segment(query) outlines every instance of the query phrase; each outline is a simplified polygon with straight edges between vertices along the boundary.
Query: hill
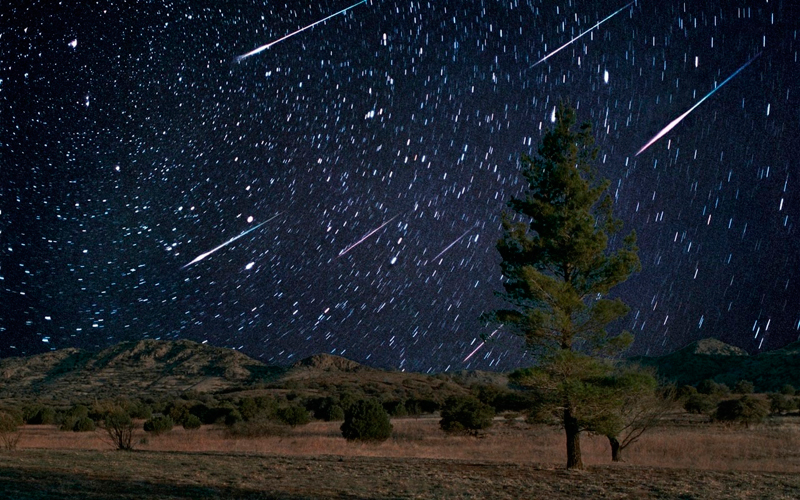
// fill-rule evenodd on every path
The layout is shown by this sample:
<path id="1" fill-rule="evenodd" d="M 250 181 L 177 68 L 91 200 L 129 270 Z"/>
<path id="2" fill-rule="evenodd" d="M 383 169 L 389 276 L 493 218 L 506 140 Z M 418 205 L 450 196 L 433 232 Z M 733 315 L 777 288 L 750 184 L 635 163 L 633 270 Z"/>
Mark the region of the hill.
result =
<path id="1" fill-rule="evenodd" d="M 704 339 L 692 343 L 679 350 L 660 357 L 637 357 L 632 360 L 646 366 L 653 366 L 662 378 L 680 385 L 695 385 L 706 378 L 731 386 L 740 380 L 748 380 L 754 383 L 757 391 L 775 391 L 787 384 L 800 388 L 800 341 L 790 344 L 781 349 L 761 353 L 751 356 L 745 351 L 715 339 Z"/>
<path id="2" fill-rule="evenodd" d="M 447 395 L 467 392 L 462 375 L 457 383 L 450 375 L 432 375 L 384 370 L 368 367 L 342 357 L 321 354 L 299 361 L 290 367 L 268 366 L 235 350 L 210 346 L 186 340 L 143 340 L 122 343 L 95 353 L 71 348 L 23 358 L 0 358 L 0 398 L 17 400 L 36 399 L 70 402 L 123 395 L 139 398 L 181 395 L 190 391 L 196 393 L 223 394 L 227 397 L 260 395 L 270 393 L 309 397 L 349 394 L 354 397 L 373 396 L 385 399 L 427 399 L 442 401 Z"/>

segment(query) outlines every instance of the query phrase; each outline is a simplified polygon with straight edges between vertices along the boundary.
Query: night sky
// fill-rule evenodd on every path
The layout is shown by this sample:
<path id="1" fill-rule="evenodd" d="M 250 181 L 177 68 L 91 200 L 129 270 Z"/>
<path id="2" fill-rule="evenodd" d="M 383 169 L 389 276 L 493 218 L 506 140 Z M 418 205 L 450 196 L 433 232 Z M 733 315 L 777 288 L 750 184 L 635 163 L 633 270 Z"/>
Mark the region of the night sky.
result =
<path id="1" fill-rule="evenodd" d="M 142 338 L 188 339 L 237 349 L 264 362 L 285 364 L 322 351 L 376 366 L 419 371 L 513 368 L 532 361 L 520 352 L 521 342 L 504 329 L 464 361 L 497 326 L 481 324 L 480 314 L 503 304 L 492 293 L 502 288 L 496 242 L 506 201 L 523 191 L 519 156 L 535 151 L 560 101 L 576 106 L 579 120 L 593 122 L 601 174 L 610 179 L 616 215 L 638 233 L 643 270 L 614 291 L 631 305 L 631 314 L 614 329 L 630 328 L 637 335 L 631 354 L 664 354 L 700 338 L 714 337 L 756 353 L 797 341 L 800 325 L 800 8 L 794 0 L 618 1 L 558 0 L 368 1 L 260 2 L 90 2 L 10 0 L 0 8 L 0 356 L 27 355 L 65 347 L 93 349 Z M 646 143 L 705 97 L 679 124 L 637 156 Z M 349 7 L 353 7 L 250 56 L 239 57 Z"/>

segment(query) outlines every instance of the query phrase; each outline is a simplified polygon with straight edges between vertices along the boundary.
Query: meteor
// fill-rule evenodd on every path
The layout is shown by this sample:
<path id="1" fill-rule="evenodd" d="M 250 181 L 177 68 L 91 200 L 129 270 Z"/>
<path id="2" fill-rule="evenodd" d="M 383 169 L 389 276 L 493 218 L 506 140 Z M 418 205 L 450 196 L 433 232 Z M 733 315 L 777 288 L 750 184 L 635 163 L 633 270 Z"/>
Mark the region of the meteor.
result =
<path id="1" fill-rule="evenodd" d="M 466 362 L 467 361 L 480 349 L 485 345 L 485 342 L 481 342 L 462 362 Z M 487 338 L 487 340 L 493 337 L 502 327 L 503 326 L 501 326 L 493 332 Z"/>
<path id="2" fill-rule="evenodd" d="M 760 52 L 754 56 L 710 92 L 684 113 L 672 121 L 649 141 L 636 152 L 635 156 L 637 156 L 670 131 L 705 100 L 739 73 L 761 54 Z"/>
<path id="3" fill-rule="evenodd" d="M 267 223 L 276 218 L 281 213 L 279 213 L 267 220 L 243 232 L 209 251 L 199 255 L 194 259 L 190 262 L 181 267 L 182 270 L 204 259 L 219 250 L 232 243 L 240 238 L 257 229 Z"/>
<path id="4" fill-rule="evenodd" d="M 301 32 L 311 28 L 351 9 L 359 5 L 367 2 L 367 0 L 363 0 L 351 6 L 332 14 L 325 18 L 295 31 L 265 45 L 259 47 L 245 54 L 236 57 L 235 61 L 239 62 L 244 59 L 257 54 L 280 42 L 289 38 Z"/>
<path id="5" fill-rule="evenodd" d="M 441 252 L 431 259 L 431 262 L 436 260 L 437 259 L 446 252 L 459 241 L 471 231 L 473 230 L 475 226 L 473 226 L 466 231 L 460 236 L 455 240 L 444 248 Z"/>
<path id="6" fill-rule="evenodd" d="M 610 19 L 631 5 L 635 3 L 635 0 L 629 3 L 595 24 L 595 25 L 581 33 L 576 37 L 566 43 L 560 47 L 548 54 L 527 69 L 531 69 L 541 63 L 548 59 L 560 51 L 573 43 L 579 39 L 586 34 L 598 27 L 604 22 Z"/>
<path id="7" fill-rule="evenodd" d="M 388 224 L 393 220 L 399 216 L 399 214 L 386 221 L 378 227 L 374 229 L 369 232 L 358 241 L 346 247 L 346 248 L 339 252 L 337 258 L 343 256 L 351 250 L 363 242 L 367 239 L 372 235 L 384 227 Z"/>

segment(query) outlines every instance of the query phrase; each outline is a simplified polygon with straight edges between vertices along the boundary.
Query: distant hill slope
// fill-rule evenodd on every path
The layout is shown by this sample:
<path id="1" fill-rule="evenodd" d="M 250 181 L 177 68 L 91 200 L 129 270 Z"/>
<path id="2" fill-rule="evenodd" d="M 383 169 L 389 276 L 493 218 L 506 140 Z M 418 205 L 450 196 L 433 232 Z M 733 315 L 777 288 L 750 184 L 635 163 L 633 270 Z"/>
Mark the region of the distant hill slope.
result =
<path id="1" fill-rule="evenodd" d="M 441 401 L 449 395 L 467 393 L 465 386 L 478 381 L 475 377 L 424 374 L 384 370 L 368 367 L 342 357 L 321 354 L 299 361 L 290 367 L 268 366 L 235 350 L 209 346 L 189 341 L 144 340 L 119 344 L 95 353 L 70 348 L 24 358 L 0 358 L 0 399 L 47 399 L 57 401 L 75 401 L 118 396 L 139 397 L 177 395 L 190 391 L 227 394 L 231 398 L 234 394 L 293 393 L 297 396 L 312 397 L 348 393 L 355 397 L 371 396 L 393 399 L 423 398 Z M 482 383 L 491 383 L 492 378 L 482 377 Z"/>
<path id="2" fill-rule="evenodd" d="M 71 398 L 84 396 L 103 397 L 120 394 L 141 394 L 180 393 L 190 390 L 203 392 L 218 391 L 237 384 L 273 378 L 282 374 L 286 370 L 267 366 L 234 350 L 209 346 L 186 340 L 171 341 L 153 340 L 121 343 L 96 353 L 92 353 L 76 349 L 66 349 L 24 358 L 7 358 L 0 360 L 0 397 L 21 397 L 34 395 Z"/>
<path id="3" fill-rule="evenodd" d="M 705 379 L 711 379 L 731 386 L 740 380 L 748 380 L 754 383 L 757 391 L 775 391 L 788 383 L 800 389 L 800 341 L 790 344 L 781 349 L 761 353 L 751 356 L 741 349 L 714 339 L 704 339 L 693 343 L 677 351 L 660 357 L 638 357 L 632 359 L 643 365 L 655 367 L 661 377 L 680 385 L 694 385 Z"/>

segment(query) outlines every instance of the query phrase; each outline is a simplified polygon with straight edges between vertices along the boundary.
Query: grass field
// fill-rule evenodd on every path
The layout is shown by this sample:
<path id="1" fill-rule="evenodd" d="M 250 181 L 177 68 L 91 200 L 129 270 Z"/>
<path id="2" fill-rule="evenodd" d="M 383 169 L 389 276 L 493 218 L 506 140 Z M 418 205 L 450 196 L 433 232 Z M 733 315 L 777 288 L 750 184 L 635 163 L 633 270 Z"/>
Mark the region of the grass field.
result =
<path id="1" fill-rule="evenodd" d="M 445 436 L 438 428 L 437 419 L 394 419 L 395 435 L 388 442 L 372 445 L 348 443 L 341 438 L 337 423 L 314 422 L 273 437 L 229 439 L 221 428 L 207 427 L 192 432 L 178 428 L 162 436 L 146 436 L 140 430 L 134 440 L 136 452 L 114 452 L 99 431 L 92 433 L 61 432 L 50 426 L 30 426 L 23 428 L 17 451 L 0 451 L 0 497 L 12 499 L 154 499 L 269 498 L 295 499 L 440 498 L 544 498 L 551 500 L 579 498 L 726 499 L 733 498 L 800 499 L 800 427 L 789 419 L 781 423 L 748 429 L 699 424 L 655 429 L 626 451 L 626 463 L 612 463 L 606 438 L 582 437 L 585 472 L 564 471 L 563 435 L 555 428 L 500 422 L 483 438 Z"/>

